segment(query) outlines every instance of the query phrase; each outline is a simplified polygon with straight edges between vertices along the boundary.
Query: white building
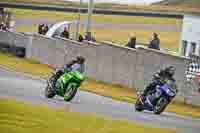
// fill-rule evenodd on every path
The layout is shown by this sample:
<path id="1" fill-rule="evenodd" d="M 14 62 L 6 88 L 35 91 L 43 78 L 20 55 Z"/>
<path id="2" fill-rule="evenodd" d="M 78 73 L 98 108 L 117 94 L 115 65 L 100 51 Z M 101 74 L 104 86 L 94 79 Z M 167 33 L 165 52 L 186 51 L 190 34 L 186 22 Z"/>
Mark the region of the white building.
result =
<path id="1" fill-rule="evenodd" d="M 183 22 L 182 35 L 181 40 L 180 47 L 179 51 L 181 55 L 188 56 L 191 54 L 195 54 L 194 55 L 200 56 L 200 16 L 190 15 L 184 15 Z"/>

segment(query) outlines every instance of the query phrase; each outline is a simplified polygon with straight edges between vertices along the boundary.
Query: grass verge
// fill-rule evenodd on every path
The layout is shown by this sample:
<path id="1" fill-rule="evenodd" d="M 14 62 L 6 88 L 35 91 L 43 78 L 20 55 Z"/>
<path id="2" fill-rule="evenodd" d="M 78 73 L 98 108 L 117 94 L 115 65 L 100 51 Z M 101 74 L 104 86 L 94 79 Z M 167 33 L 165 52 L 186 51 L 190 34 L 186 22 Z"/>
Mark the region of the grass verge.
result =
<path id="1" fill-rule="evenodd" d="M 116 85 L 108 84 L 89 79 L 82 83 L 81 89 L 87 91 L 100 95 L 113 98 L 114 99 L 118 100 L 132 103 L 134 102 L 136 98 L 136 94 L 134 90 L 129 88 L 120 86 L 121 85 Z M 18 58 L 9 54 L 1 53 L 0 51 L 0 65 L 4 66 L 8 68 L 19 72 L 23 72 L 31 74 L 36 76 L 45 77 L 50 74 L 51 71 L 53 71 L 52 68 L 46 65 L 35 62 L 25 59 Z M 178 103 L 173 103 L 168 106 L 167 111 L 176 113 L 180 115 L 189 116 L 193 117 L 200 118 L 200 108 L 198 107 L 194 107 L 189 105 L 185 105 Z"/>
<path id="2" fill-rule="evenodd" d="M 131 133 L 135 132 L 144 133 L 148 130 L 148 133 L 178 133 L 177 131 L 173 130 L 166 129 L 162 129 L 147 127 L 140 125 L 136 123 L 129 123 L 126 121 L 121 121 L 109 120 L 97 117 L 93 115 L 82 115 L 78 113 L 66 112 L 63 110 L 50 110 L 46 107 L 42 106 L 35 106 L 11 100 L 0 99 L 0 104 L 1 108 L 0 113 L 0 127 L 1 133 L 34 133 L 38 132 L 47 133 L 53 133 L 57 132 L 64 133 L 62 132 L 75 133 L 93 133 L 91 132 L 100 133 Z"/>
<path id="3" fill-rule="evenodd" d="M 134 16 L 122 16 L 109 15 L 97 14 L 93 14 L 92 17 L 92 22 L 101 23 L 123 24 L 157 24 L 166 26 L 167 25 L 177 26 L 181 26 L 182 22 L 183 21 L 172 18 L 166 18 L 152 17 Z M 70 13 L 45 11 L 41 11 L 37 10 L 37 11 L 25 9 L 7 9 L 5 10 L 12 12 L 15 19 L 43 19 L 51 21 L 68 21 L 76 20 L 78 16 L 78 14 L 76 13 Z M 81 19 L 82 21 L 86 21 L 87 19 L 87 14 L 81 14 Z"/>

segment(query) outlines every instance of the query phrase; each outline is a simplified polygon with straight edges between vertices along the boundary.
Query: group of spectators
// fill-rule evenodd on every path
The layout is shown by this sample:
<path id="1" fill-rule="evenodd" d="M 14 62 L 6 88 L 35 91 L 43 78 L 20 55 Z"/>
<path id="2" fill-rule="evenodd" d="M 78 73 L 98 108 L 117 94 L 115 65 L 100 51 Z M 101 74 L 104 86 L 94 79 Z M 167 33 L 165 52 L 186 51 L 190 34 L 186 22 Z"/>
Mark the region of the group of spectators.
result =
<path id="1" fill-rule="evenodd" d="M 157 50 L 160 50 L 160 40 L 157 33 L 153 33 L 152 38 L 149 43 L 148 45 L 148 49 L 149 48 Z M 128 44 L 126 46 L 130 48 L 135 48 L 136 44 L 136 37 L 134 36 L 130 38 Z"/>
<path id="2" fill-rule="evenodd" d="M 8 28 L 4 22 L 3 22 L 1 23 L 0 24 L 0 31 L 7 31 L 8 29 Z"/>
<path id="3" fill-rule="evenodd" d="M 49 29 L 49 26 L 46 24 L 39 24 L 38 29 L 38 34 L 40 34 L 45 35 Z"/>
<path id="4" fill-rule="evenodd" d="M 91 32 L 86 32 L 85 36 L 82 36 L 80 33 L 78 36 L 78 41 L 81 42 L 85 40 L 87 41 L 91 41 L 95 42 L 97 40 L 92 36 Z M 48 32 L 49 28 L 49 26 L 45 24 L 40 24 L 38 27 L 38 33 L 44 35 Z M 70 39 L 70 34 L 67 27 L 65 27 L 63 31 L 62 31 L 60 36 L 66 39 Z"/>
<path id="5" fill-rule="evenodd" d="M 85 40 L 87 41 L 91 41 L 95 42 L 96 41 L 94 37 L 92 37 L 91 32 L 86 32 L 85 36 L 82 36 L 80 33 L 78 36 L 78 41 L 81 42 Z M 61 37 L 68 39 L 70 39 L 69 36 L 70 38 L 70 34 L 67 27 L 66 26 L 61 34 Z"/>
<path id="6" fill-rule="evenodd" d="M 152 38 L 149 43 L 148 45 L 148 49 L 149 48 L 157 50 L 160 50 L 160 40 L 157 33 L 154 32 L 152 36 Z M 78 41 L 81 42 L 85 40 L 85 41 L 89 41 L 96 42 L 96 39 L 92 36 L 91 32 L 86 32 L 85 36 L 82 36 L 80 33 L 78 36 Z M 45 24 L 40 24 L 38 28 L 38 33 L 44 35 L 48 32 L 49 28 L 49 26 Z M 126 46 L 130 48 L 136 48 L 136 38 L 135 36 L 131 36 Z M 70 39 L 70 34 L 67 27 L 65 27 L 63 31 L 62 31 L 60 36 L 67 39 Z M 0 28 L 1 30 L 1 27 L 6 27 L 2 24 L 1 23 Z M 6 29 L 7 28 L 2 28 L 2 29 Z"/>
<path id="7" fill-rule="evenodd" d="M 39 24 L 38 29 L 38 34 L 40 34 L 44 35 L 48 32 L 49 28 L 50 27 L 46 24 Z M 66 26 L 61 34 L 61 37 L 68 39 L 69 39 L 69 32 L 67 28 Z"/>

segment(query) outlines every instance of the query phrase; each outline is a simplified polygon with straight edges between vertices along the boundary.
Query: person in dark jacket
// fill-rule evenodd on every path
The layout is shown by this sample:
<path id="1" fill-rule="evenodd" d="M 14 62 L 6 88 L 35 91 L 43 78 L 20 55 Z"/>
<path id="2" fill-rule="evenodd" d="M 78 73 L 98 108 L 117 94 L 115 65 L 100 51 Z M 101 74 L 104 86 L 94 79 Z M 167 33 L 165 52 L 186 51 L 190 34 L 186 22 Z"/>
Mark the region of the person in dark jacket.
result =
<path id="1" fill-rule="evenodd" d="M 41 34 L 44 35 L 46 34 L 46 27 L 44 23 L 41 27 Z"/>
<path id="2" fill-rule="evenodd" d="M 7 31 L 8 28 L 7 28 L 6 24 L 2 22 L 0 25 L 0 30 L 5 31 Z"/>
<path id="3" fill-rule="evenodd" d="M 135 48 L 136 42 L 136 37 L 131 37 L 127 45 L 126 46 L 130 48 Z"/>
<path id="4" fill-rule="evenodd" d="M 175 67 L 171 66 L 168 66 L 170 67 L 166 67 L 165 69 L 162 69 L 157 72 L 153 75 L 153 79 L 151 83 L 147 85 L 143 92 L 142 96 L 146 96 L 149 92 L 153 92 L 156 88 L 157 85 L 162 85 L 160 84 L 166 83 L 171 86 L 171 88 L 175 90 L 176 92 L 177 90 L 176 81 L 173 76 L 174 76 L 176 68 L 175 70 Z"/>
<path id="5" fill-rule="evenodd" d="M 82 35 L 80 34 L 79 33 L 78 40 L 80 42 L 82 42 L 84 39 Z"/>
<path id="6" fill-rule="evenodd" d="M 65 27 L 63 32 L 62 32 L 61 36 L 67 39 L 69 39 L 69 33 L 67 27 Z"/>
<path id="7" fill-rule="evenodd" d="M 89 41 L 96 42 L 96 41 L 95 37 L 93 37 L 91 32 L 86 32 L 85 39 L 83 40 Z"/>
<path id="8" fill-rule="evenodd" d="M 149 48 L 157 50 L 160 50 L 160 39 L 159 39 L 157 34 L 155 33 L 153 33 L 153 38 L 150 42 L 149 46 L 147 47 Z"/>
<path id="9" fill-rule="evenodd" d="M 92 40 L 92 37 L 91 32 L 86 32 L 85 36 L 85 40 L 90 41 Z"/>
<path id="10" fill-rule="evenodd" d="M 47 24 L 44 26 L 44 35 L 48 32 L 49 28 Z"/>
<path id="11" fill-rule="evenodd" d="M 42 30 L 44 26 L 44 24 L 39 24 L 38 29 L 38 34 L 42 34 Z"/>

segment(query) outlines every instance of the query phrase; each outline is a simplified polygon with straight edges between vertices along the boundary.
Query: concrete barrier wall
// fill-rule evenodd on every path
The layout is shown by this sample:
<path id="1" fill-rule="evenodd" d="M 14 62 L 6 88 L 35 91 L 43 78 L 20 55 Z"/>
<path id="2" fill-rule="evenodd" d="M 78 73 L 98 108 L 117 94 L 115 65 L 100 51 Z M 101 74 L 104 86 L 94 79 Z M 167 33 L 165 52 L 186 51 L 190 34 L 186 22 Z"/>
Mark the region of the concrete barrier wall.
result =
<path id="1" fill-rule="evenodd" d="M 31 54 L 29 54 L 29 58 L 36 60 L 42 63 L 48 64 L 56 68 L 59 67 L 61 67 L 64 63 L 65 56 L 65 52 L 64 45 L 56 44 L 56 39 L 52 39 L 44 37 L 45 36 L 38 35 L 34 35 L 31 42 L 32 42 Z"/>
<path id="2" fill-rule="evenodd" d="M 17 47 L 22 47 L 26 48 L 28 40 L 28 36 L 27 36 L 23 34 L 18 33 L 14 33 L 10 32 L 12 35 L 13 36 L 16 38 L 13 40 L 13 45 Z"/>
<path id="3" fill-rule="evenodd" d="M 177 99 L 182 101 L 188 98 L 191 103 L 200 104 L 200 99 L 199 101 L 190 96 L 193 92 L 194 94 L 193 90 L 188 88 L 185 84 L 185 74 L 186 66 L 190 60 L 188 58 L 170 55 L 159 51 L 153 50 L 146 48 L 131 49 L 118 46 L 115 46 L 105 43 L 98 44 L 94 43 L 80 43 L 75 41 L 58 38 L 47 38 L 43 36 L 39 35 L 25 35 L 28 39 L 26 48 L 30 48 L 27 52 L 27 58 L 34 59 L 42 63 L 48 64 L 54 67 L 60 67 L 77 56 L 80 55 L 84 56 L 87 60 L 86 61 L 86 75 L 91 78 L 98 80 L 116 84 L 119 84 L 130 87 L 130 88 L 143 89 L 145 84 L 150 80 L 154 72 L 161 68 L 170 65 L 174 65 L 177 69 L 175 77 L 177 81 L 180 92 Z M 10 43 L 8 38 L 13 37 L 18 40 L 21 37 L 11 36 L 9 33 L 3 41 Z M 0 33 L 0 40 L 2 37 Z"/>
<path id="4" fill-rule="evenodd" d="M 96 44 L 92 44 L 90 45 L 82 43 L 79 43 L 75 41 L 69 40 L 58 38 L 56 40 L 56 44 L 64 46 L 64 49 L 65 57 L 62 63 L 62 65 L 70 61 L 80 55 L 85 57 L 87 59 L 86 62 L 86 68 L 85 66 L 86 71 L 85 72 L 87 76 L 98 80 L 102 79 L 102 77 L 100 77 L 97 75 L 98 71 L 97 70 L 97 66 L 99 65 L 97 55 L 97 50 L 100 46 Z M 103 81 L 105 81 L 104 79 Z"/>
<path id="5" fill-rule="evenodd" d="M 6 32 L 0 31 L 0 44 L 5 44 L 10 46 L 23 47 L 25 48 L 28 40 L 28 37 L 26 35 L 18 33 L 10 32 Z"/>
<path id="6" fill-rule="evenodd" d="M 0 31 L 0 45 L 3 44 L 12 45 L 13 43 L 13 42 L 14 36 L 13 38 L 9 32 L 6 32 Z"/>
<path id="7" fill-rule="evenodd" d="M 97 74 L 97 79 L 113 83 L 118 84 L 120 84 L 133 88 L 134 84 L 134 81 L 136 57 L 137 53 L 136 50 L 130 49 L 129 49 L 122 47 L 105 44 L 101 44 L 96 50 L 97 58 L 97 71 L 96 76 Z"/>

